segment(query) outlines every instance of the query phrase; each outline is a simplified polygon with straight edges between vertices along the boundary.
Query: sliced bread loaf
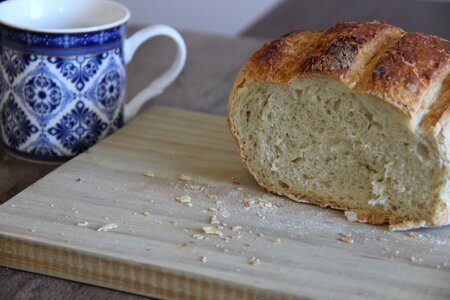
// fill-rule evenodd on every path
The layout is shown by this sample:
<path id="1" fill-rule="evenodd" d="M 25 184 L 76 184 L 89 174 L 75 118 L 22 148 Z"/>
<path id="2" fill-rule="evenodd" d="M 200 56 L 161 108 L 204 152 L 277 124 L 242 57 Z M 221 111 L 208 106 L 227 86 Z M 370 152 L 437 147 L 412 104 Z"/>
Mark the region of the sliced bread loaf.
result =
<path id="1" fill-rule="evenodd" d="M 435 36 L 418 33 L 406 33 L 398 27 L 375 21 L 360 23 L 346 22 L 337 24 L 328 30 L 315 32 L 296 31 L 266 44 L 252 56 L 239 72 L 229 98 L 229 126 L 237 144 L 243 161 L 260 185 L 268 191 L 296 200 L 344 210 L 349 219 L 376 224 L 389 223 L 391 229 L 395 230 L 448 224 L 450 212 L 450 78 L 450 42 Z"/>

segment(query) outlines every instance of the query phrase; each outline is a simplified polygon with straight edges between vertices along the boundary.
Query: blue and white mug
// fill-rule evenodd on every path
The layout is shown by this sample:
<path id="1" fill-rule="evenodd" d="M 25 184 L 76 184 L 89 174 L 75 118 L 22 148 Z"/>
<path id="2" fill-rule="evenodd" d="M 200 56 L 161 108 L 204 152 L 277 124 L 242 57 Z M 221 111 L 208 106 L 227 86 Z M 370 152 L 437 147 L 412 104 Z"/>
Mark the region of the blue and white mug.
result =
<path id="1" fill-rule="evenodd" d="M 184 66 L 186 58 L 186 46 L 180 34 L 172 28 L 164 25 L 153 25 L 140 30 L 127 40 L 125 34 L 125 27 L 130 15 L 127 8 L 115 2 L 107 0 L 15 0 L 0 3 L 0 128 L 1 139 L 7 152 L 17 157 L 39 162 L 60 162 L 65 161 L 84 151 L 106 136 L 122 126 L 128 120 L 135 116 L 141 106 L 149 99 L 158 95 L 177 78 Z M 166 36 L 174 40 L 177 46 L 177 53 L 174 61 L 167 71 L 138 94 L 128 104 L 123 103 L 126 79 L 125 66 L 132 58 L 135 51 L 142 43 L 151 38 L 160 35 Z"/>

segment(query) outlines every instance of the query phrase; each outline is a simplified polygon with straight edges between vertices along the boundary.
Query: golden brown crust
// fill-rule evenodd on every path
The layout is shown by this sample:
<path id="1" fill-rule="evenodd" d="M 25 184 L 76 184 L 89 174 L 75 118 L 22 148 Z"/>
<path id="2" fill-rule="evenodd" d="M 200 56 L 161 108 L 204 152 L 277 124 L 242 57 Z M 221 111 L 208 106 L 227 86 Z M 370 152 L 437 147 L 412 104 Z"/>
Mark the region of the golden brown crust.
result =
<path id="1" fill-rule="evenodd" d="M 260 81 L 286 83 L 300 75 L 310 75 L 315 74 L 332 76 L 345 81 L 354 73 L 361 70 L 360 65 L 366 63 L 375 56 L 378 49 L 386 43 L 401 38 L 404 33 L 400 28 L 382 22 L 374 21 L 365 23 L 349 22 L 338 23 L 325 32 L 320 31 L 316 32 L 296 31 L 281 37 L 266 44 L 254 54 L 245 67 L 246 72 L 248 76 Z"/>
<path id="2" fill-rule="evenodd" d="M 424 98 L 436 85 L 440 85 L 448 75 L 450 71 L 450 42 L 432 35 L 417 33 L 405 33 L 399 28 L 382 22 L 375 21 L 371 22 L 341 22 L 324 32 L 320 31 L 316 32 L 296 31 L 266 44 L 254 54 L 242 70 L 246 78 L 271 83 L 286 83 L 299 77 L 316 75 L 334 77 L 352 89 L 374 96 L 389 103 L 411 118 L 417 113 L 426 113 L 429 107 L 434 101 L 436 97 Z"/>
<path id="3" fill-rule="evenodd" d="M 243 68 L 246 76 L 261 81 L 276 83 L 286 83 L 298 74 L 299 63 L 305 60 L 315 48 L 319 40 L 323 36 L 323 32 L 295 31 L 285 35 L 278 39 L 265 44 L 257 51 Z"/>
<path id="4" fill-rule="evenodd" d="M 339 23 L 327 30 L 318 43 L 313 53 L 300 64 L 300 74 L 307 75 L 315 74 L 332 76 L 338 78 L 343 82 L 347 84 L 353 84 L 357 82 L 360 74 L 365 72 L 365 66 L 376 54 L 380 47 L 387 43 L 397 40 L 403 35 L 403 31 L 399 28 L 382 22 L 375 21 L 365 23 L 347 22 Z"/>
<path id="5" fill-rule="evenodd" d="M 372 71 L 364 92 L 385 100 L 400 108 L 403 112 L 411 116 L 420 110 L 426 110 L 428 105 L 432 103 L 435 99 L 424 99 L 424 95 L 427 93 L 434 83 L 441 84 L 443 80 L 447 77 L 450 69 L 450 42 L 435 36 L 416 33 L 408 33 L 401 38 L 394 46 L 385 52 Z"/>

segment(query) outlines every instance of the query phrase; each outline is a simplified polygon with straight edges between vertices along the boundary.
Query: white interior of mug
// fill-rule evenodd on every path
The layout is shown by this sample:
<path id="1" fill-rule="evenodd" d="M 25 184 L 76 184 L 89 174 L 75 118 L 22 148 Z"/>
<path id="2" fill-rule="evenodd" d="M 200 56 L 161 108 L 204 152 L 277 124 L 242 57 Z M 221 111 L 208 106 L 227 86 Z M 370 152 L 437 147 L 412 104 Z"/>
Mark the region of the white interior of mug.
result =
<path id="1" fill-rule="evenodd" d="M 114 27 L 124 23 L 129 19 L 130 14 L 127 8 L 120 4 L 109 0 L 11 0 L 0 3 L 0 23 L 16 28 L 40 32 L 59 33 L 67 33 L 86 32 L 102 30 Z"/>

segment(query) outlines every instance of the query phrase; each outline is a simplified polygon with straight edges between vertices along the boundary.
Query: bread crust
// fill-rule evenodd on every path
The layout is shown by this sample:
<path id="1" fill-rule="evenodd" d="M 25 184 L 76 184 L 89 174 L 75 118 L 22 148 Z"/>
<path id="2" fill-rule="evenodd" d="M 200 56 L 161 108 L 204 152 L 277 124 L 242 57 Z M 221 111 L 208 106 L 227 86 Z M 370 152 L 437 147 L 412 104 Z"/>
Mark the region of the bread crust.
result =
<path id="1" fill-rule="evenodd" d="M 310 32 L 306 31 L 294 31 L 262 46 L 250 59 L 244 66 L 241 71 L 244 77 L 267 83 L 287 83 L 300 77 L 316 75 L 333 77 L 357 92 L 371 95 L 384 101 L 395 107 L 411 118 L 418 114 L 426 113 L 428 109 L 438 98 L 424 99 L 428 91 L 434 86 L 441 85 L 450 73 L 450 42 L 432 35 L 417 33 L 406 33 L 401 29 L 383 22 L 373 21 L 371 22 L 346 22 L 338 23 L 327 31 Z"/>
<path id="2" fill-rule="evenodd" d="M 263 45 L 240 70 L 231 90 L 227 109 L 230 113 L 238 100 L 234 97 L 236 90 L 248 80 L 254 80 L 265 83 L 287 84 L 293 80 L 309 76 L 324 76 L 331 77 L 339 81 L 355 92 L 366 94 L 385 102 L 397 109 L 408 119 L 420 118 L 418 124 L 422 123 L 423 132 L 429 132 L 431 139 L 437 139 L 432 134 L 434 127 L 446 117 L 445 123 L 450 123 L 450 79 L 447 80 L 450 70 L 450 42 L 432 35 L 417 33 L 406 33 L 401 29 L 383 22 L 374 21 L 370 22 L 346 22 L 338 23 L 327 31 L 310 32 L 306 31 L 295 31 Z M 407 220 L 378 212 L 356 211 L 351 208 L 342 206 L 328 199 L 319 199 L 306 195 L 298 195 L 287 189 L 280 190 L 260 180 L 251 168 L 247 157 L 239 143 L 236 131 L 229 112 L 228 124 L 240 153 L 243 162 L 261 186 L 268 191 L 291 198 L 296 201 L 316 204 L 322 207 L 330 207 L 347 211 L 353 211 L 358 221 L 373 224 L 389 223 L 390 230 L 402 230 L 426 226 L 439 226 L 449 224 L 448 208 L 444 208 L 426 220 Z M 441 145 L 446 142 L 446 138 L 434 142 Z"/>
<path id="3" fill-rule="evenodd" d="M 408 33 L 403 36 L 394 46 L 385 52 L 375 66 L 365 86 L 361 91 L 386 101 L 400 109 L 407 115 L 412 117 L 416 113 L 425 110 L 437 100 L 437 97 L 430 99 L 424 97 L 431 88 L 435 85 L 441 85 L 450 72 L 450 42 L 435 36 L 418 33 Z"/>

